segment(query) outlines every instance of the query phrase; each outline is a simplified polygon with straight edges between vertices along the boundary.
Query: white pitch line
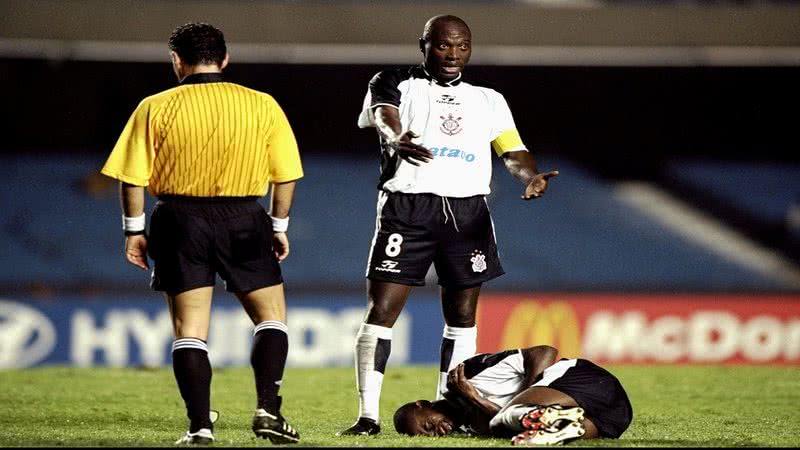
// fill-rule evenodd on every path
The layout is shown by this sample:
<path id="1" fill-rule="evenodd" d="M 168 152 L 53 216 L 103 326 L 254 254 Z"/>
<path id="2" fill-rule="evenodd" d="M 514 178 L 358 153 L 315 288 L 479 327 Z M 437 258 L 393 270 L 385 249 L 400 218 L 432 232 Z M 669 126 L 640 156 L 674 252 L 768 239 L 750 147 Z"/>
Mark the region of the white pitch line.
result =
<path id="1" fill-rule="evenodd" d="M 638 182 L 621 182 L 615 186 L 615 197 L 661 223 L 687 239 L 725 258 L 782 283 L 791 288 L 800 288 L 800 268 L 790 261 L 775 252 L 757 244 L 750 239 L 707 214 L 692 207 L 650 184 Z"/>

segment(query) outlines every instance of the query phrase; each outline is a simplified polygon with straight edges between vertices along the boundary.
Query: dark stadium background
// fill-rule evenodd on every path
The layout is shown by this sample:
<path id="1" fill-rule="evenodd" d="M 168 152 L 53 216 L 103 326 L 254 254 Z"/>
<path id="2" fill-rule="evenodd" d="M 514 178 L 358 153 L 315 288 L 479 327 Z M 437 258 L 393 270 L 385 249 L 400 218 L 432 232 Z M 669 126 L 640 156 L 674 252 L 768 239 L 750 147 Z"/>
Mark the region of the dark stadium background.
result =
<path id="1" fill-rule="evenodd" d="M 112 359 L 100 344 L 89 344 L 89 357 L 75 360 L 76 328 L 89 310 L 95 329 L 112 328 L 114 314 L 142 314 L 157 324 L 164 305 L 147 287 L 148 276 L 123 263 L 116 185 L 97 174 L 132 110 L 143 97 L 176 85 L 165 43 L 173 27 L 189 21 L 204 20 L 223 28 L 232 52 L 226 79 L 272 94 L 284 108 L 295 131 L 307 169 L 293 208 L 293 256 L 284 264 L 291 321 L 308 325 L 297 337 L 310 350 L 325 332 L 309 310 L 329 319 L 357 317 L 365 304 L 363 270 L 374 223 L 374 188 L 379 173 L 375 131 L 357 129 L 356 120 L 369 78 L 383 68 L 410 64 L 391 54 L 397 44 L 413 49 L 425 19 L 443 11 L 462 16 L 472 27 L 475 47 L 468 75 L 489 81 L 507 97 L 523 140 L 536 152 L 542 169 L 561 169 L 545 199 L 525 204 L 517 199 L 521 188 L 496 164 L 491 202 L 507 276 L 485 286 L 487 312 L 529 303 L 543 307 L 566 300 L 577 335 L 550 334 L 553 341 L 584 339 L 594 311 L 643 312 L 652 320 L 671 314 L 685 318 L 688 331 L 694 314 L 709 308 L 735 314 L 744 333 L 757 313 L 741 306 L 764 304 L 762 312 L 786 329 L 783 339 L 790 339 L 800 308 L 800 136 L 796 129 L 800 98 L 800 6 L 795 2 L 746 1 L 500 2 L 271 2 L 263 1 L 0 2 L 0 68 L 3 137 L 0 154 L 4 187 L 0 233 L 7 247 L 0 258 L 0 323 L 17 321 L 23 312 L 50 319 L 54 342 L 39 360 L 6 366 L 42 364 L 161 364 L 170 356 L 147 360 L 134 342 L 125 359 Z M 639 189 L 644 185 L 678 201 L 737 235 L 730 245 L 707 236 L 708 228 L 675 229 L 621 200 L 620 187 Z M 434 362 L 441 328 L 434 280 L 414 293 L 409 304 L 409 343 L 392 355 L 401 362 Z M 372 44 L 386 49 L 371 62 L 351 56 L 313 61 L 270 55 L 269 48 L 335 45 L 369 52 Z M 331 340 L 337 347 L 335 358 L 295 357 L 290 365 L 350 364 L 351 332 L 346 326 Z M 539 49 L 543 52 L 494 64 L 488 49 L 514 45 Z M 46 326 L 15 337 L 17 350 L 36 347 L 48 333 Z M 498 318 L 496 328 L 508 331 L 538 323 Z M 787 350 L 768 361 L 797 365 L 800 356 Z M 717 358 L 723 362 L 752 362 L 744 350 Z M 220 287 L 218 305 L 224 314 L 237 314 Z M 262 52 L 242 50 L 237 61 L 236 44 L 272 46 Z M 637 359 L 631 352 L 611 361 L 651 362 L 656 356 Z M 95 42 L 112 44 L 93 53 L 80 45 Z M 613 49 L 613 59 L 591 57 L 595 47 L 600 55 Z M 143 53 L 131 52 L 127 44 L 146 44 Z M 486 349 L 501 342 L 498 336 L 480 343 Z M 660 311 L 643 305 L 684 305 Z M 699 362 L 686 352 L 674 360 Z M 240 364 L 244 358 L 219 359 L 223 363 Z M 557 323 L 553 312 L 540 320 Z"/>

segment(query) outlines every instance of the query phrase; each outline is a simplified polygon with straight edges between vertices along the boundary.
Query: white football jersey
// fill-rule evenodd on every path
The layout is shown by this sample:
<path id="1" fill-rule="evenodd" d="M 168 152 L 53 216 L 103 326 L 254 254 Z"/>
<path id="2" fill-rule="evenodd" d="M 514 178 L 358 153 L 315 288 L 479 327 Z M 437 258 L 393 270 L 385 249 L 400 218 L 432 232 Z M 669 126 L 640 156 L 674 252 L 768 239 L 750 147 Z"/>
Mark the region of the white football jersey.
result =
<path id="1" fill-rule="evenodd" d="M 464 361 L 464 369 L 465 375 L 481 396 L 493 402 L 502 408 L 516 395 L 530 386 L 525 384 L 526 377 L 523 357 L 520 349 L 515 349 L 492 354 L 478 354 Z M 547 386 L 564 375 L 568 369 L 575 366 L 579 360 L 563 358 L 544 370 L 540 379 L 531 386 Z"/>
<path id="2" fill-rule="evenodd" d="M 410 68 L 382 71 L 371 80 L 357 124 L 363 128 L 375 126 L 374 108 L 383 105 L 398 108 L 403 131 L 411 130 L 419 136 L 412 141 L 428 149 L 435 155 L 431 161 L 415 166 L 401 159 L 382 141 L 381 179 L 378 187 L 391 192 L 416 193 L 430 193 L 447 197 L 465 197 L 489 194 L 492 168 L 492 145 L 499 154 L 510 151 L 527 150 L 519 138 L 512 115 L 504 97 L 494 89 L 477 86 L 458 78 L 447 83 L 438 82 L 429 75 L 421 65 Z M 516 139 L 498 139 L 512 134 Z"/>
<path id="3" fill-rule="evenodd" d="M 482 397 L 488 399 L 502 408 L 517 394 L 529 386 L 524 386 L 525 375 L 524 360 L 520 349 L 493 354 L 477 355 L 465 361 L 465 374 L 471 383 Z"/>

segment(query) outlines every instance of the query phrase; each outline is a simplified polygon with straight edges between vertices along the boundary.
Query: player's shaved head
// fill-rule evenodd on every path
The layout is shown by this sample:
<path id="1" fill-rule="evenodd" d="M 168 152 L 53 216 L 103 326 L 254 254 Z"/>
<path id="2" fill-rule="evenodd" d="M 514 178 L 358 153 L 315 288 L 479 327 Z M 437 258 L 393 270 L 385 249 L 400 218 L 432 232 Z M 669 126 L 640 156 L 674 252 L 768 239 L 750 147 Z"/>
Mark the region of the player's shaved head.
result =
<path id="1" fill-rule="evenodd" d="M 419 400 L 402 405 L 395 413 L 393 420 L 396 431 L 401 434 L 411 435 L 442 436 L 449 434 L 457 427 L 452 408 L 448 405 L 446 401 L 439 401 L 432 403 L 426 400 Z"/>
<path id="2" fill-rule="evenodd" d="M 419 40 L 419 47 L 424 56 L 424 66 L 427 72 L 439 81 L 446 83 L 459 78 L 462 71 L 469 61 L 472 49 L 471 45 L 471 32 L 465 22 L 456 16 L 448 15 L 439 15 L 431 18 L 426 22 L 422 36 Z"/>
<path id="3" fill-rule="evenodd" d="M 433 33 L 450 25 L 451 26 L 463 28 L 468 35 L 471 36 L 471 32 L 467 24 L 459 17 L 451 15 L 438 15 L 430 18 L 426 23 L 424 27 L 421 39 L 425 42 L 429 42 Z"/>
<path id="4" fill-rule="evenodd" d="M 401 406 L 395 413 L 393 419 L 395 429 L 399 434 L 414 435 L 418 434 L 416 428 L 417 420 L 416 416 L 420 409 L 416 402 L 411 402 Z"/>

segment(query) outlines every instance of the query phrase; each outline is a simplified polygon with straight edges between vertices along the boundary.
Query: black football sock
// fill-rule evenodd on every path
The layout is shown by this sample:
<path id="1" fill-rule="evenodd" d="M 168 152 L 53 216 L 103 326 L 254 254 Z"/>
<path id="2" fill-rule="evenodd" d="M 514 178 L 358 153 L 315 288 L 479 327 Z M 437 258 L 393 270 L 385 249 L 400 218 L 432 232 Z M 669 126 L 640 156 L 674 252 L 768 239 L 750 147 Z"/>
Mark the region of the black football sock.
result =
<path id="1" fill-rule="evenodd" d="M 258 403 L 257 407 L 274 414 L 279 412 L 280 406 L 278 395 L 287 358 L 288 350 L 288 338 L 287 333 L 288 329 L 285 323 L 273 320 L 269 320 L 260 323 L 255 327 L 251 359 L 255 380 Z"/>
<path id="2" fill-rule="evenodd" d="M 186 405 L 187 415 L 190 421 L 190 427 L 189 431 L 193 433 L 202 428 L 213 429 L 209 414 L 210 406 L 210 388 L 212 373 L 205 341 L 194 338 L 181 338 L 174 341 L 172 353 L 174 374 L 182 397 Z"/>

